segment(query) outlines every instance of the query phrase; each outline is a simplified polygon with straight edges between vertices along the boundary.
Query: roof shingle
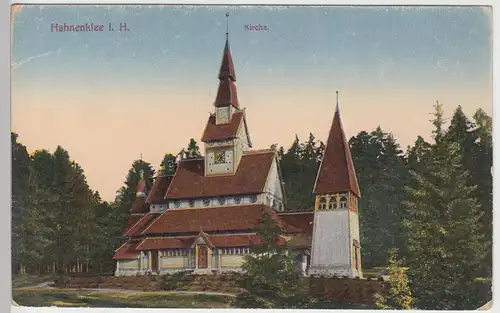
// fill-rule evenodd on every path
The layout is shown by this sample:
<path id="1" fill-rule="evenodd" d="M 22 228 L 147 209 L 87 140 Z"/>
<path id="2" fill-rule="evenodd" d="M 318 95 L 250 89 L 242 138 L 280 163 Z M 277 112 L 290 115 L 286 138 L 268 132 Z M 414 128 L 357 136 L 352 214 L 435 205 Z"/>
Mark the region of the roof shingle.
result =
<path id="1" fill-rule="evenodd" d="M 264 213 L 275 215 L 274 211 L 270 208 L 264 205 L 258 204 L 252 205 L 245 205 L 221 207 L 214 207 L 191 209 L 170 209 L 163 213 L 159 218 L 143 231 L 143 235 L 174 233 L 197 233 L 201 230 L 206 232 L 221 231 L 254 230 L 257 227 Z"/>
<path id="2" fill-rule="evenodd" d="M 359 197 L 360 193 L 348 143 L 343 129 L 339 111 L 337 107 L 332 124 L 322 160 L 315 183 L 313 193 L 316 194 L 326 194 L 331 193 L 346 192 L 350 191 Z"/>
<path id="3" fill-rule="evenodd" d="M 263 192 L 268 175 L 275 155 L 275 151 L 268 151 L 264 152 L 243 154 L 235 175 L 207 176 L 204 175 L 204 159 L 182 160 L 179 164 L 175 175 L 172 181 L 165 197 L 167 199 L 174 199 L 212 197 L 228 195 L 255 194 Z"/>
<path id="4" fill-rule="evenodd" d="M 202 142 L 206 142 L 218 140 L 224 140 L 229 139 L 236 138 L 238 130 L 242 122 L 243 118 L 243 112 L 234 112 L 232 116 L 230 123 L 221 124 L 217 125 L 215 115 L 211 115 L 209 118 L 201 140 Z"/>

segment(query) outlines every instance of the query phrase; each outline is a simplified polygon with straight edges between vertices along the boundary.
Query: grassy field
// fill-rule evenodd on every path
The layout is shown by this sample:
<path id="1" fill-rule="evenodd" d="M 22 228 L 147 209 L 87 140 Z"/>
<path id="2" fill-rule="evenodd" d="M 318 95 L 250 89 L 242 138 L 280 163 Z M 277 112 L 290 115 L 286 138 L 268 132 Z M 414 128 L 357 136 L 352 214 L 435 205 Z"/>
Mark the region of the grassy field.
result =
<path id="1" fill-rule="evenodd" d="M 17 275 L 12 277 L 12 288 L 17 288 L 35 285 L 48 281 L 53 280 L 57 277 L 55 276 L 42 276 L 22 275 Z"/>
<path id="2" fill-rule="evenodd" d="M 13 299 L 20 305 L 25 306 L 48 307 L 52 306 L 63 307 L 93 307 L 116 308 L 230 308 L 230 297 L 209 295 L 175 294 L 164 292 L 142 292 L 138 293 L 130 292 L 100 291 L 100 292 L 81 290 L 47 289 L 31 288 L 33 289 L 23 289 L 13 290 Z"/>

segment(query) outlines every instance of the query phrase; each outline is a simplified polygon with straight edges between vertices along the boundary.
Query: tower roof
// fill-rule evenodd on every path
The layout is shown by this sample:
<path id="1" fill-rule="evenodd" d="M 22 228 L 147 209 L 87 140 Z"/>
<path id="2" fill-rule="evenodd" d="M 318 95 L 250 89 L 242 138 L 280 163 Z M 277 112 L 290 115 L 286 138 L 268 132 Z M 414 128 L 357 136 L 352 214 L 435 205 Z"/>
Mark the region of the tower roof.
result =
<path id="1" fill-rule="evenodd" d="M 329 135 L 314 187 L 313 194 L 322 194 L 344 192 L 350 191 L 359 197 L 360 193 L 358 184 L 353 164 L 349 147 L 343 128 L 340 115 L 338 102 Z"/>
<path id="2" fill-rule="evenodd" d="M 232 81 L 236 81 L 236 77 L 233 64 L 232 57 L 229 46 L 229 40 L 227 34 L 226 36 L 226 40 L 221 64 L 219 73 L 218 77 L 220 81 L 225 80 L 225 78 L 229 78 Z"/>
<path id="3" fill-rule="evenodd" d="M 223 56 L 218 77 L 219 79 L 219 85 L 216 99 L 214 105 L 217 107 L 232 105 L 237 108 L 239 108 L 236 86 L 234 82 L 236 81 L 236 77 L 231 53 L 229 47 L 229 42 L 228 35 L 226 32 L 226 41 L 223 53 Z"/>

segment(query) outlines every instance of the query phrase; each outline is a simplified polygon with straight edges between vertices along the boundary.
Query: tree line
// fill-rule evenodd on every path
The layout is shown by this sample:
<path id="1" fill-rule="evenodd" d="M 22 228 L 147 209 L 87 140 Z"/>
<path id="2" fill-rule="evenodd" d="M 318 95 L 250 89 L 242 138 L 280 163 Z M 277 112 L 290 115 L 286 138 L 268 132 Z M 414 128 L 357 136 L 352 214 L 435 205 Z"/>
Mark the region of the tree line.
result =
<path id="1" fill-rule="evenodd" d="M 447 298 L 451 294 L 463 295 L 472 291 L 477 280 L 490 281 L 492 266 L 492 120 L 482 109 L 477 110 L 469 119 L 460 107 L 456 108 L 447 128 L 441 104 L 435 106 L 433 140 L 429 142 L 418 136 L 414 144 L 403 150 L 392 134 L 379 127 L 370 132 L 364 130 L 348 140 L 362 196 L 359 203 L 362 263 L 364 268 L 384 267 L 388 264 L 387 255 L 390 250 L 396 248 L 404 266 L 408 268 L 409 280 L 419 308 L 435 307 L 440 298 Z M 114 271 L 113 252 L 125 241 L 121 236 L 130 208 L 136 196 L 136 186 L 143 171 L 147 189 L 151 189 L 154 175 L 175 173 L 177 159 L 202 156 L 194 138 L 180 153 L 166 153 L 157 171 L 146 161 L 135 159 L 112 203 L 103 201 L 97 192 L 88 186 L 83 169 L 70 158 L 68 151 L 59 146 L 52 154 L 44 149 L 29 153 L 16 134 L 12 132 L 12 269 L 14 274 L 26 274 Z M 314 202 L 312 190 L 325 144 L 310 134 L 306 142 L 301 142 L 297 135 L 290 148 L 271 146 L 277 150 L 284 183 L 288 211 L 312 210 Z M 448 305 L 457 309 L 457 301 Z"/>

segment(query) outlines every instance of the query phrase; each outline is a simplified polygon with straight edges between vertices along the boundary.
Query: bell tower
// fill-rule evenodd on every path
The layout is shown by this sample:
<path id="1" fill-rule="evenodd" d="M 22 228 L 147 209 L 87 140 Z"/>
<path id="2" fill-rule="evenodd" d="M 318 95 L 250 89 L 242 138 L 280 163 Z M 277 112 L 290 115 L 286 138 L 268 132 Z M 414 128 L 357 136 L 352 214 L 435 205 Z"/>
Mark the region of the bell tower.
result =
<path id="1" fill-rule="evenodd" d="M 358 203 L 360 192 L 349 148 L 343 128 L 340 116 L 337 91 L 337 105 L 323 157 L 317 175 L 313 193 L 315 197 L 311 266 L 309 273 L 314 275 L 362 277 L 359 230 Z"/>
<path id="2" fill-rule="evenodd" d="M 205 176 L 218 175 L 231 175 L 236 172 L 242 155 L 246 153 L 252 145 L 250 139 L 245 114 L 245 109 L 241 109 L 237 94 L 235 70 L 229 45 L 228 14 L 226 14 L 226 39 L 221 63 L 218 76 L 219 84 L 215 101 L 214 102 L 215 111 L 210 116 L 201 141 L 205 143 Z"/>

